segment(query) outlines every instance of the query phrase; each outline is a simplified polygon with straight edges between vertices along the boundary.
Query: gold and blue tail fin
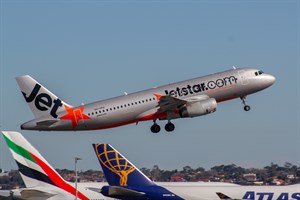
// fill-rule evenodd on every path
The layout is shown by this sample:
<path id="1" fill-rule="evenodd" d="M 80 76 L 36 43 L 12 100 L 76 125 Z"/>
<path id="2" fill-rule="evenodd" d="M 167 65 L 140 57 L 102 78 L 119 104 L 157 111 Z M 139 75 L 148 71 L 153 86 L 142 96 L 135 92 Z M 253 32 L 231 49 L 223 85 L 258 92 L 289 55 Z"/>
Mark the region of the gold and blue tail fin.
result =
<path id="1" fill-rule="evenodd" d="M 102 168 L 109 185 L 114 186 L 149 186 L 156 185 L 138 169 L 128 160 L 110 145 L 108 144 L 93 144 L 94 149 Z"/>

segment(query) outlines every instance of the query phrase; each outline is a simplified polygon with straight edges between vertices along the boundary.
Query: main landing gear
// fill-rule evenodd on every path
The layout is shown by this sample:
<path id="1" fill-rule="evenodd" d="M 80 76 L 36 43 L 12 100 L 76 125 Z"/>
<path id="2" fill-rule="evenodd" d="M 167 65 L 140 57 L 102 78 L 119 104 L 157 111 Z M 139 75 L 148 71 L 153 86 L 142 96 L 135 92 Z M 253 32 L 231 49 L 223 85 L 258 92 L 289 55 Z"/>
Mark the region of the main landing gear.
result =
<path id="1" fill-rule="evenodd" d="M 242 96 L 244 97 L 241 97 L 242 102 L 244 105 L 244 110 L 247 111 L 248 111 L 252 108 L 250 106 L 246 104 L 246 96 Z"/>
<path id="2" fill-rule="evenodd" d="M 167 132 L 171 132 L 174 131 L 175 127 L 175 125 L 169 120 L 167 124 L 165 125 L 165 129 Z M 151 127 L 151 131 L 152 133 L 156 133 L 160 132 L 161 128 L 160 127 L 156 122 L 156 120 L 154 120 L 154 123 Z"/>

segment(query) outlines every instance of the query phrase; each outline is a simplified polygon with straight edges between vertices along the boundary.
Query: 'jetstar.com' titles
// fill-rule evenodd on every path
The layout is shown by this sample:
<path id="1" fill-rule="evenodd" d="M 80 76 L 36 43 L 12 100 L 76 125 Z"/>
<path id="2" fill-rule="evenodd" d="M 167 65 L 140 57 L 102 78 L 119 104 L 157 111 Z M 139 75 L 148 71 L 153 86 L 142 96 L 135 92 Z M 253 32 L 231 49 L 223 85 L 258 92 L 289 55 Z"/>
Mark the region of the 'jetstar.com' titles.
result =
<path id="1" fill-rule="evenodd" d="M 236 84 L 238 79 L 234 76 L 229 76 L 231 77 L 225 77 L 221 79 L 218 79 L 214 81 L 209 81 L 206 83 L 202 83 L 193 85 L 189 85 L 189 84 L 185 87 L 180 88 L 180 87 L 175 88 L 177 89 L 171 90 L 165 90 L 165 94 L 170 96 L 177 97 L 188 96 L 186 95 L 202 92 L 209 90 L 213 90 L 219 88 Z"/>

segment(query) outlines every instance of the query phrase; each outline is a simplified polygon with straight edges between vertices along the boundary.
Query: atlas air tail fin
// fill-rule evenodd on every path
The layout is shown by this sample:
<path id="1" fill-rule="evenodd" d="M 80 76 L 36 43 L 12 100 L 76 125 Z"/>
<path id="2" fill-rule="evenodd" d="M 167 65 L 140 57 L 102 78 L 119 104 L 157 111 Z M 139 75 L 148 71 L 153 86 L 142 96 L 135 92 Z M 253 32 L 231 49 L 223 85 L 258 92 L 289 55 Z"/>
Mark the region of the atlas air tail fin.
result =
<path id="1" fill-rule="evenodd" d="M 146 176 L 138 169 L 128 160 L 110 145 L 108 144 L 93 144 L 94 149 L 102 168 L 109 185 L 114 186 L 148 186 L 155 185 L 153 181 L 152 181 Z"/>
<path id="2" fill-rule="evenodd" d="M 35 118 L 39 118 L 43 116 L 51 115 L 53 118 L 57 118 L 57 114 L 56 113 L 61 111 L 65 111 L 65 106 L 72 107 L 64 102 L 51 92 L 31 77 L 29 75 L 26 75 L 22 76 L 16 77 L 16 80 L 26 101 L 35 117 Z"/>

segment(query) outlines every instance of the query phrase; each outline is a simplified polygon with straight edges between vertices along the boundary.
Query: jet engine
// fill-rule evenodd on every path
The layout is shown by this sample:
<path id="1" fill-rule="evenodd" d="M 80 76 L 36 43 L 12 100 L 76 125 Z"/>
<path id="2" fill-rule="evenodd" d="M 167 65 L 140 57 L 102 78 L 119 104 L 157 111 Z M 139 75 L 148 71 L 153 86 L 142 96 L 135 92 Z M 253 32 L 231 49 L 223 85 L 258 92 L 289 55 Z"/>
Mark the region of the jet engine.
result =
<path id="1" fill-rule="evenodd" d="M 188 104 L 179 110 L 179 114 L 181 118 L 184 118 L 191 117 L 191 118 L 199 116 L 208 114 L 216 111 L 217 103 L 215 99 L 213 98 L 207 98 L 209 99 L 199 100 L 201 101 L 188 102 Z"/>

